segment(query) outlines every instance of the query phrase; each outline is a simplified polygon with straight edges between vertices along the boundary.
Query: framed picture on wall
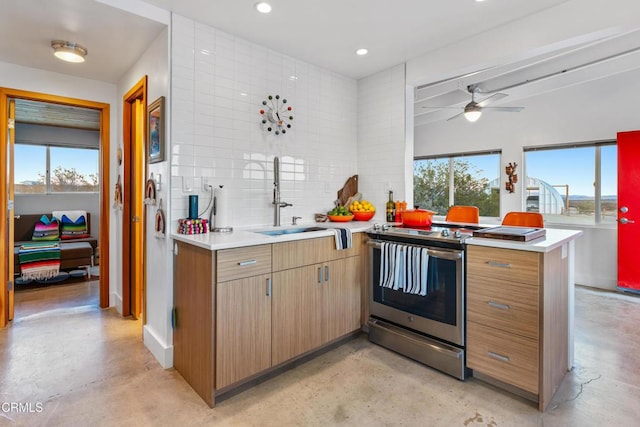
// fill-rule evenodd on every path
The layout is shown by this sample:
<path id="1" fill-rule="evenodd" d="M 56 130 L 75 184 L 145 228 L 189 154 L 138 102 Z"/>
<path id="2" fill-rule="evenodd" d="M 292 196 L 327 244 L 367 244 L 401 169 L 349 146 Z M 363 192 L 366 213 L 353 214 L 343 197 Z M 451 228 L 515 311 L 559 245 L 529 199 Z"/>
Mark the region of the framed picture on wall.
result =
<path id="1" fill-rule="evenodd" d="M 164 97 L 160 97 L 148 106 L 148 131 L 147 135 L 148 139 L 148 163 L 153 163 L 160 162 L 165 160 L 164 121 Z"/>

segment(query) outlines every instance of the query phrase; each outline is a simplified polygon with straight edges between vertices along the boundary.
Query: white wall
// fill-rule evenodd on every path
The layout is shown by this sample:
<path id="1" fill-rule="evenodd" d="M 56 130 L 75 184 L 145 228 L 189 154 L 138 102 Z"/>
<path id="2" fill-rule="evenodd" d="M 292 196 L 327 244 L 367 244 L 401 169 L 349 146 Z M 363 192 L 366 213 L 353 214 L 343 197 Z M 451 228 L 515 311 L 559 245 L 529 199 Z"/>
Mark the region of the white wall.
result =
<path id="1" fill-rule="evenodd" d="M 405 170 L 407 166 L 406 161 L 407 147 L 412 153 L 413 149 L 412 140 L 407 141 L 405 133 L 405 65 L 401 64 L 358 81 L 358 160 L 359 188 L 364 197 L 376 206 L 376 214 L 373 221 L 385 221 L 385 204 L 388 199 L 388 191 L 392 189 L 395 200 L 403 200 L 407 198 Z"/>
<path id="2" fill-rule="evenodd" d="M 199 194 L 200 211 L 204 210 L 211 197 L 202 190 L 202 178 L 214 185 L 225 185 L 230 194 L 228 208 L 233 214 L 230 226 L 273 224 L 272 194 L 273 186 L 273 157 L 279 155 L 281 174 L 281 200 L 294 204 L 282 210 L 282 224 L 290 224 L 293 215 L 303 217 L 302 222 L 312 222 L 314 213 L 328 211 L 348 177 L 357 173 L 357 146 L 356 133 L 357 85 L 356 81 L 255 44 L 186 18 L 172 15 L 172 97 L 171 166 L 172 190 L 171 227 L 175 230 L 177 219 L 187 217 L 189 194 Z M 284 135 L 268 134 L 263 128 L 259 112 L 263 102 L 269 94 L 283 96 L 293 108 L 293 127 Z"/>
<path id="3" fill-rule="evenodd" d="M 156 211 L 159 206 L 145 206 L 146 214 L 146 258 L 145 262 L 146 286 L 146 322 L 143 333 L 144 342 L 165 369 L 173 365 L 172 332 L 170 321 L 170 314 L 173 301 L 172 260 L 170 241 L 165 237 L 159 238 L 155 236 L 154 224 Z M 137 62 L 118 83 L 118 93 L 121 97 L 145 75 L 147 75 L 147 91 L 149 104 L 161 96 L 168 97 L 169 43 L 169 28 L 162 31 Z M 114 266 L 118 285 L 114 291 L 116 300 L 120 302 L 119 308 L 121 311 L 122 291 L 122 270 L 121 245 L 129 243 L 122 241 L 122 211 L 112 209 L 117 238 L 113 245 L 116 253 L 111 259 L 111 265 Z M 170 207 L 170 198 L 168 180 L 169 172 L 168 161 L 148 164 L 148 174 L 153 173 L 155 178 L 161 175 L 161 189 L 155 193 L 157 200 L 162 199 L 165 215 Z M 122 146 L 122 120 L 119 114 L 117 137 L 118 145 Z M 165 112 L 168 122 L 170 112 L 165 101 Z M 166 150 L 169 151 L 169 143 L 166 139 Z M 122 173 L 121 167 L 116 166 L 118 172 Z"/>

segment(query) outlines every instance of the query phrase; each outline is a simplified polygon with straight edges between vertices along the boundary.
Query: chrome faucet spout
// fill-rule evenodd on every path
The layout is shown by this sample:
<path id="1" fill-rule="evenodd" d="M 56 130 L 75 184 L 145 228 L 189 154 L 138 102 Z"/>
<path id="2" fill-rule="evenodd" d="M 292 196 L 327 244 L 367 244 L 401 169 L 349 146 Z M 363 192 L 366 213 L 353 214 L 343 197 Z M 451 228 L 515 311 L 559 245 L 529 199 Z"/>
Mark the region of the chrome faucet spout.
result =
<path id="1" fill-rule="evenodd" d="M 280 201 L 280 188 L 279 165 L 279 159 L 276 155 L 274 158 L 274 163 L 273 167 L 274 173 L 274 180 L 273 199 L 272 204 L 274 207 L 274 226 L 280 226 L 280 208 L 292 206 L 292 204 L 285 202 Z"/>

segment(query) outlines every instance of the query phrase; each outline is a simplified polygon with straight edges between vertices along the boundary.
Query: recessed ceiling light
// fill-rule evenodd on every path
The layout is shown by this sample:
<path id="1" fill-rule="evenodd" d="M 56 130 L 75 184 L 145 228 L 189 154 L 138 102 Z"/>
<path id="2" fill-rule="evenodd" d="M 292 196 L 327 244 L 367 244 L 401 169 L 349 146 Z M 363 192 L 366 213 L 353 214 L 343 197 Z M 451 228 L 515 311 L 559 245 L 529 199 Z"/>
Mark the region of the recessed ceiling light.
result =
<path id="1" fill-rule="evenodd" d="M 266 14 L 271 12 L 272 8 L 270 4 L 265 2 L 259 2 L 255 4 L 255 8 L 261 13 L 262 13 Z"/>
<path id="2" fill-rule="evenodd" d="M 86 48 L 80 45 L 66 41 L 60 40 L 54 40 L 51 42 L 51 46 L 54 50 L 54 55 L 58 58 L 67 62 L 80 63 L 85 61 L 85 57 L 89 51 Z"/>
<path id="3" fill-rule="evenodd" d="M 368 49 L 364 48 L 360 48 L 355 51 L 356 54 L 362 56 L 368 54 Z"/>

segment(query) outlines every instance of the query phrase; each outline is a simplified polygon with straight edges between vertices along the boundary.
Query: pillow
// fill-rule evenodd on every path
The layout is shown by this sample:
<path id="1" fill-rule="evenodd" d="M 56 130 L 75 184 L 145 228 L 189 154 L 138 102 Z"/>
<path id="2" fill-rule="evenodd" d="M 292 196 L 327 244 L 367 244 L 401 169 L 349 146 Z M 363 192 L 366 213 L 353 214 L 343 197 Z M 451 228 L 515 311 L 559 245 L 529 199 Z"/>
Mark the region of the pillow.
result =
<path id="1" fill-rule="evenodd" d="M 32 241 L 57 241 L 59 238 L 59 225 L 58 221 L 54 217 L 50 220 L 46 215 L 42 215 L 39 221 L 35 224 L 34 231 L 32 237 Z"/>
<path id="2" fill-rule="evenodd" d="M 84 216 L 77 217 L 76 221 L 73 221 L 63 214 L 61 218 L 60 224 L 61 228 L 61 239 L 66 240 L 86 238 L 91 237 L 88 233 L 86 221 Z"/>

